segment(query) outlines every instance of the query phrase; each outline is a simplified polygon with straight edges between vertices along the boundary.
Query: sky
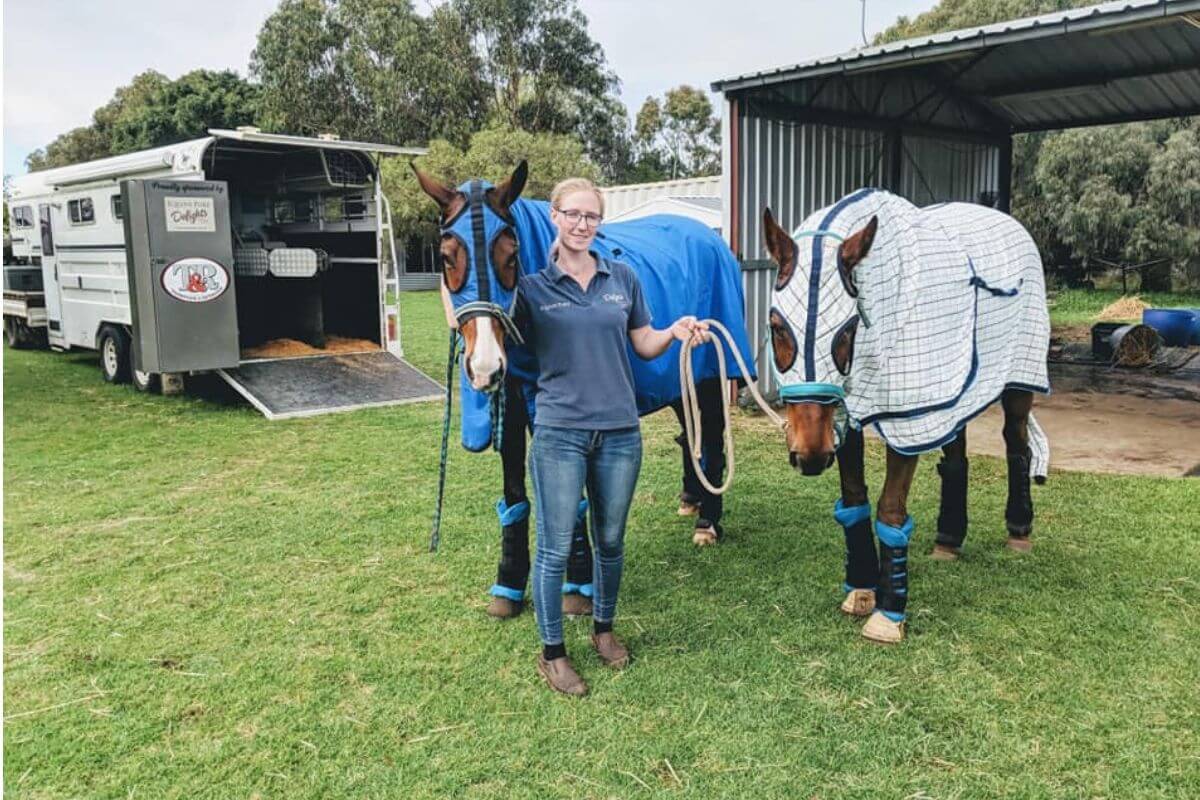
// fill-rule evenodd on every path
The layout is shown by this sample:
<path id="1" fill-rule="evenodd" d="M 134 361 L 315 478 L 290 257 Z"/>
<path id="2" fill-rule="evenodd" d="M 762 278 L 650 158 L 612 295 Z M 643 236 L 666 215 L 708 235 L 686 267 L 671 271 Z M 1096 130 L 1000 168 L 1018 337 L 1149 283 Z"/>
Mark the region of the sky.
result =
<path id="1" fill-rule="evenodd" d="M 25 155 L 73 127 L 89 124 L 92 111 L 109 100 L 115 89 L 148 68 L 173 78 L 197 68 L 234 69 L 245 76 L 258 29 L 277 4 L 277 0 L 210 0 L 202 4 L 156 0 L 8 0 L 3 6 L 3 149 L 5 174 L 23 174 Z M 602 45 L 610 65 L 622 81 L 622 99 L 634 115 L 645 98 L 683 83 L 707 88 L 711 81 L 761 69 L 791 64 L 861 46 L 859 0 L 586 0 L 580 0 L 594 39 Z M 867 39 L 902 15 L 912 16 L 936 5 L 936 0 L 867 0 Z M 428 7 L 428 0 L 416 0 L 417 8 Z"/>

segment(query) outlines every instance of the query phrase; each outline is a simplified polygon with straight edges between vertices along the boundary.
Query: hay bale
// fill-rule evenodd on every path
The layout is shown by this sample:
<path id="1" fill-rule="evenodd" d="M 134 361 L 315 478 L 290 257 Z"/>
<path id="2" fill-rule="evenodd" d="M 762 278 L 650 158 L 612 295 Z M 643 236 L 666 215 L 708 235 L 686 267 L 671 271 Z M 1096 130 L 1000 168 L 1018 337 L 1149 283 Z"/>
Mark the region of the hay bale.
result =
<path id="1" fill-rule="evenodd" d="M 1151 327 L 1139 323 L 1120 328 L 1113 332 L 1110 340 L 1113 348 L 1112 363 L 1116 366 L 1135 368 L 1145 367 L 1151 364 L 1161 345 L 1161 340 L 1157 332 Z"/>
<path id="2" fill-rule="evenodd" d="M 1134 321 L 1141 321 L 1143 310 L 1151 306 L 1142 300 L 1139 295 L 1123 297 L 1102 309 L 1096 317 L 1094 321 L 1103 322 Z"/>

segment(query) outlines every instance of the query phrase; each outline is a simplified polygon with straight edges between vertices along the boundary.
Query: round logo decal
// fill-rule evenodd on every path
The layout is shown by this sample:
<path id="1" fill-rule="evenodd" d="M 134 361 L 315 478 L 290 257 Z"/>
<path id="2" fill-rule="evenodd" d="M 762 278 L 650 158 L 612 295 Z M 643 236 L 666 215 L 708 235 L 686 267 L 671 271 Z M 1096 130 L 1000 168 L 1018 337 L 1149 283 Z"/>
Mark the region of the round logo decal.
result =
<path id="1" fill-rule="evenodd" d="M 222 295 L 229 286 L 230 278 L 227 269 L 219 263 L 208 258 L 196 257 L 187 257 L 172 262 L 162 271 L 161 280 L 164 290 L 173 297 L 185 302 L 197 303 L 211 301 Z"/>

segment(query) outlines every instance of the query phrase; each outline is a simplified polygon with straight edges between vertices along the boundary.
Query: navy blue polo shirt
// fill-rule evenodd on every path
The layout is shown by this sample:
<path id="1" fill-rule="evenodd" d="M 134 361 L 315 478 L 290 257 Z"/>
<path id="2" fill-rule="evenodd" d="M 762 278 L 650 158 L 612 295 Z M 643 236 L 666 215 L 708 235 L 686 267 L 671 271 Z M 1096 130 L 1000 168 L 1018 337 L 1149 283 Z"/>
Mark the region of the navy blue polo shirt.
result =
<path id="1" fill-rule="evenodd" d="M 586 290 L 551 261 L 540 272 L 520 276 L 515 320 L 538 359 L 539 371 L 535 424 L 586 430 L 612 430 L 637 426 L 638 418 L 628 344 L 628 331 L 651 324 L 651 316 L 644 299 L 641 284 L 632 268 L 625 264 L 594 255 L 598 268 Z"/>

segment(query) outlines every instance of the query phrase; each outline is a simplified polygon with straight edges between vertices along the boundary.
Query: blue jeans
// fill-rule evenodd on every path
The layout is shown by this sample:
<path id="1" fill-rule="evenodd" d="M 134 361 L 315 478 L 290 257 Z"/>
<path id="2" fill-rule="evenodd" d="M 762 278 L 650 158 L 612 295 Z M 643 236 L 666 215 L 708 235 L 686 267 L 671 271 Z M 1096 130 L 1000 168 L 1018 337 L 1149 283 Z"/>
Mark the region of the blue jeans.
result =
<path id="1" fill-rule="evenodd" d="M 622 571 L 625 526 L 641 464 L 642 446 L 640 427 L 603 431 L 560 428 L 536 425 L 530 455 L 530 469 L 535 495 L 537 543 L 533 572 L 533 596 L 542 643 L 550 645 L 563 643 L 561 597 L 564 572 L 569 558 L 578 507 L 583 490 L 587 489 L 595 554 L 593 563 L 594 619 L 601 622 L 613 621 Z"/>

